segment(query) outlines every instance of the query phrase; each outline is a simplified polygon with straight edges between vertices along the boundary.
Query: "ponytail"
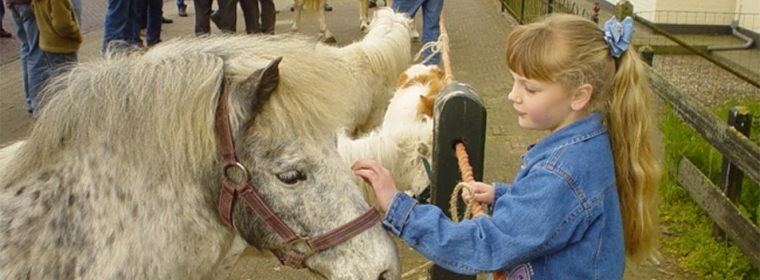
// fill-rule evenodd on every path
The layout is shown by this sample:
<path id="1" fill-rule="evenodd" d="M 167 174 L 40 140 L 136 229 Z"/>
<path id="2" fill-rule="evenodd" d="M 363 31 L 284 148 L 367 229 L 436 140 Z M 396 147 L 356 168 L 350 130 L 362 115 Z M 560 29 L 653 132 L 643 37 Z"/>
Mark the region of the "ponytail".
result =
<path id="1" fill-rule="evenodd" d="M 624 226 L 626 254 L 630 261 L 638 261 L 655 252 L 657 245 L 658 221 L 657 210 L 659 198 L 658 189 L 662 170 L 658 143 L 655 138 L 657 129 L 655 121 L 656 112 L 652 110 L 653 94 L 650 89 L 643 63 L 636 52 L 629 49 L 617 60 L 611 98 L 607 99 L 608 104 L 604 104 L 604 117 L 607 124 L 615 163 L 617 184 Z"/>

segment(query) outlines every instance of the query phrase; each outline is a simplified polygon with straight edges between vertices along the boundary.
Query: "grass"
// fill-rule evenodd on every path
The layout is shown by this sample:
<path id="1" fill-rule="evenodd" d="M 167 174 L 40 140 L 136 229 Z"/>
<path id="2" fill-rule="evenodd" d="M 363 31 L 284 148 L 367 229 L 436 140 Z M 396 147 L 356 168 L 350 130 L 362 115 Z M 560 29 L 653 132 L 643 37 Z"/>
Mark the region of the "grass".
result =
<path id="1" fill-rule="evenodd" d="M 699 205 L 693 201 L 687 191 L 677 184 L 677 169 L 678 161 L 683 155 L 694 163 L 713 182 L 717 182 L 721 175 L 722 155 L 692 129 L 675 116 L 671 109 L 661 120 L 665 152 L 665 174 L 661 188 L 660 216 L 663 226 L 663 250 L 677 256 L 681 266 L 701 279 L 760 279 L 760 274 L 747 257 L 736 247 L 725 241 L 716 241 L 712 236 L 713 221 Z M 742 187 L 742 193 L 737 206 L 743 214 L 760 227 L 760 185 L 745 176 Z M 746 106 L 753 115 L 753 124 L 750 134 L 750 139 L 760 146 L 760 102 L 749 101 L 718 108 L 713 112 L 719 117 L 726 120 L 730 109 L 735 105 Z"/>

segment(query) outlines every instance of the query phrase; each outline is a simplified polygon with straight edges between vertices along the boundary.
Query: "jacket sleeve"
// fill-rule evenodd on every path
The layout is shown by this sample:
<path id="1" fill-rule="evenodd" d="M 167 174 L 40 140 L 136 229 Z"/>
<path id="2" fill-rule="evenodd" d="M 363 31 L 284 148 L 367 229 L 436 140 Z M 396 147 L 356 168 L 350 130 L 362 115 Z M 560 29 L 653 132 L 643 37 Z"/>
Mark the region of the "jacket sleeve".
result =
<path id="1" fill-rule="evenodd" d="M 50 1 L 51 9 L 51 21 L 55 33 L 60 37 L 81 43 L 82 41 L 82 37 L 80 29 L 71 4 L 68 0 L 60 0 L 56 1 Z"/>
<path id="2" fill-rule="evenodd" d="M 486 273 L 510 268 L 541 256 L 547 255 L 564 247 L 578 227 L 584 225 L 583 209 L 563 179 L 555 173 L 540 168 L 514 184 L 501 195 L 496 202 L 492 219 L 482 216 L 455 224 L 435 205 L 418 205 L 414 199 L 400 192 L 395 194 L 383 221 L 384 227 L 394 234 L 398 236 L 417 251 L 440 266 L 457 273 L 470 275 Z"/>

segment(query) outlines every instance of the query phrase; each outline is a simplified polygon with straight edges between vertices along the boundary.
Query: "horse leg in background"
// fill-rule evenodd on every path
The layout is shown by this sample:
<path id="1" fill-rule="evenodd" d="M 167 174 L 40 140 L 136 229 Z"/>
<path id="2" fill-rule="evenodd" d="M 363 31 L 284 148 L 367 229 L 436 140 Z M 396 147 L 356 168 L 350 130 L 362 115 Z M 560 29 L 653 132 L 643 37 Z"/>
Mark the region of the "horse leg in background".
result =
<path id="1" fill-rule="evenodd" d="M 301 14 L 305 1 L 306 0 L 294 0 L 294 11 L 295 13 L 293 23 L 291 29 L 292 32 L 298 32 L 300 24 Z"/>
<path id="2" fill-rule="evenodd" d="M 369 0 L 359 0 L 360 5 L 359 7 L 360 25 L 359 27 L 361 31 L 366 32 L 369 26 L 368 14 L 369 4 Z"/>
<path id="3" fill-rule="evenodd" d="M 320 33 L 323 42 L 328 43 L 335 43 L 337 42 L 335 38 L 331 32 L 327 28 L 325 17 L 324 7 L 326 3 L 326 0 L 307 0 L 310 1 L 317 1 L 318 3 L 317 9 L 319 26 Z"/>
<path id="4" fill-rule="evenodd" d="M 411 19 L 410 20 L 409 25 L 411 30 L 410 35 L 411 33 L 411 40 L 414 42 L 419 42 L 420 40 L 420 34 L 417 30 L 416 25 L 413 18 Z"/>

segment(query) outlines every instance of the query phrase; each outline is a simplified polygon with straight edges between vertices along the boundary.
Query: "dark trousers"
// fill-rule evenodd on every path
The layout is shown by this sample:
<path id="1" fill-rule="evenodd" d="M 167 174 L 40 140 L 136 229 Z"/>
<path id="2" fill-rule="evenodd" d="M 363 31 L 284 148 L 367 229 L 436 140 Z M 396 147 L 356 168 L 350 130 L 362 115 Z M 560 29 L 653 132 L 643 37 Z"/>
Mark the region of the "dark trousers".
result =
<path id="1" fill-rule="evenodd" d="M 274 24 L 276 20 L 275 16 L 276 12 L 274 4 L 272 0 L 219 0 L 218 20 L 217 24 L 220 30 L 233 33 L 236 32 L 237 12 L 237 4 L 239 3 L 243 12 L 247 34 L 264 32 L 265 33 L 274 33 Z M 259 1 L 261 4 L 261 12 L 259 9 Z M 258 22 L 261 18 L 261 24 Z"/>
<path id="2" fill-rule="evenodd" d="M 195 0 L 193 1 L 195 12 L 195 32 L 196 36 L 202 35 L 210 33 L 210 19 L 211 11 L 213 0 Z"/>
<path id="3" fill-rule="evenodd" d="M 146 43 L 149 45 L 159 42 L 161 33 L 162 17 L 162 8 L 163 2 L 160 0 L 136 0 L 135 3 L 140 3 L 142 6 L 140 10 L 140 26 L 133 26 L 133 38 L 137 38 L 136 45 L 142 45 L 142 41 L 140 38 L 140 28 L 146 28 Z"/>

